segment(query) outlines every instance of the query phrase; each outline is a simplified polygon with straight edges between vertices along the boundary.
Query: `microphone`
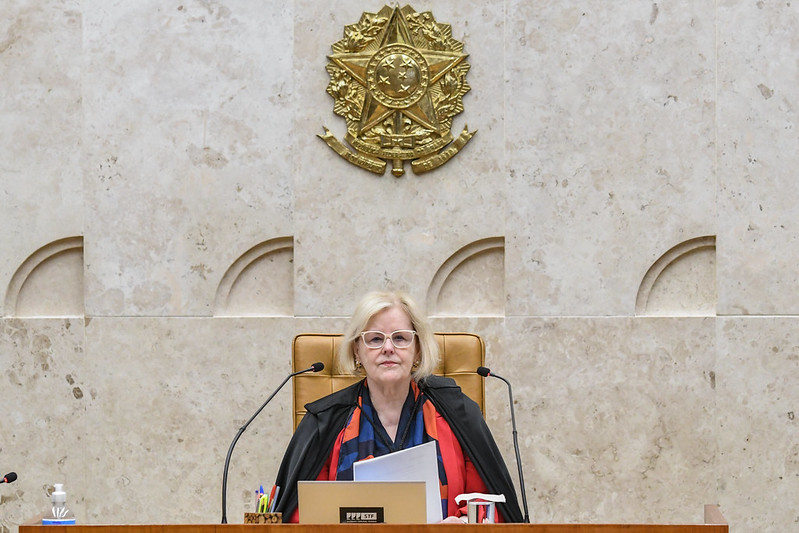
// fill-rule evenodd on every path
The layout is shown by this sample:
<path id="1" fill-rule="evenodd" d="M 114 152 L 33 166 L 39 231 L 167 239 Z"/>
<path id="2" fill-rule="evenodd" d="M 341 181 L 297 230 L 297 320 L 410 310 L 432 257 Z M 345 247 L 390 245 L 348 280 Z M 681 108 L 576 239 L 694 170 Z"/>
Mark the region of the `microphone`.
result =
<path id="1" fill-rule="evenodd" d="M 321 361 L 311 364 L 311 367 L 289 374 L 245 424 L 239 429 L 230 445 L 225 462 L 224 468 L 222 488 L 222 517 L 221 524 L 227 524 L 226 511 L 226 499 L 227 481 L 230 461 L 233 449 L 239 438 L 249 425 L 260 413 L 272 399 L 292 377 L 309 372 L 318 372 L 324 369 L 324 365 Z"/>
<path id="2" fill-rule="evenodd" d="M 17 480 L 17 475 L 15 472 L 11 472 L 7 474 L 6 474 L 0 482 L 1 483 L 11 483 Z"/>
<path id="3" fill-rule="evenodd" d="M 529 515 L 521 461 L 517 435 L 517 431 L 515 419 L 514 406 L 512 394 L 512 388 L 510 382 L 504 378 L 491 372 L 487 367 L 481 366 L 476 370 L 478 374 L 483 377 L 494 377 L 503 381 L 507 384 L 509 393 L 509 399 L 511 416 L 513 441 L 517 464 L 520 484 L 522 500 L 524 511 L 524 522 L 529 524 Z"/>

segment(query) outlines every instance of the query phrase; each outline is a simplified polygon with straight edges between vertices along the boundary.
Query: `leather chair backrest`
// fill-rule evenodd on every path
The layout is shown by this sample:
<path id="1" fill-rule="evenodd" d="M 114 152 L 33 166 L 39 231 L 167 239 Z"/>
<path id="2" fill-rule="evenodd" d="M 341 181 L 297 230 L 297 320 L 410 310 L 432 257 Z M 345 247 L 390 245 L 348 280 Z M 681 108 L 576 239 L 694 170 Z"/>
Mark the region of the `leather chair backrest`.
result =
<path id="1" fill-rule="evenodd" d="M 295 336 L 292 348 L 292 372 L 308 368 L 317 361 L 324 363 L 325 367 L 321 372 L 302 374 L 293 378 L 293 408 L 295 429 L 304 415 L 306 404 L 343 388 L 358 381 L 359 377 L 338 372 L 336 357 L 341 340 L 341 334 L 330 334 L 308 333 Z M 468 333 L 435 333 L 441 359 L 435 374 L 453 378 L 467 396 L 474 400 L 485 415 L 484 379 L 476 373 L 476 369 L 485 364 L 485 343 L 479 335 Z"/>

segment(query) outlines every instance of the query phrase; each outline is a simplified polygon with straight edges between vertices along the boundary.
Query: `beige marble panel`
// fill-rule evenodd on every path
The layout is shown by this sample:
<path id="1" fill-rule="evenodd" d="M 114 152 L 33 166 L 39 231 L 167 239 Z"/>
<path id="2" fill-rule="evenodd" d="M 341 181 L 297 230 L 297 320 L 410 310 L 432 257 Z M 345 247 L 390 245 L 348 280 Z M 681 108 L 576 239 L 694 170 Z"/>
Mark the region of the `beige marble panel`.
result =
<path id="1" fill-rule="evenodd" d="M 147 318 L 125 320 L 110 318 L 92 320 L 87 326 L 91 355 L 88 366 L 96 401 L 87 416 L 91 425 L 98 429 L 91 438 L 91 486 L 86 487 L 90 523 L 116 522 L 131 523 L 212 523 L 221 520 L 220 496 L 223 467 L 229 444 L 238 430 L 289 371 L 290 320 L 163 319 Z M 272 475 L 279 453 L 269 437 L 272 432 L 285 435 L 290 429 L 290 395 L 287 390 L 249 429 L 234 452 L 228 484 L 228 514 L 242 518 L 244 489 L 257 487 L 256 479 Z M 118 497 L 107 498 L 107 494 L 126 493 L 126 505 L 120 506 Z"/>
<path id="2" fill-rule="evenodd" d="M 686 254 L 670 265 L 668 269 L 664 270 L 652 287 L 647 299 L 647 304 L 644 314 L 648 316 L 714 316 L 716 312 L 717 295 L 716 290 L 715 249 L 707 247 Z"/>
<path id="3" fill-rule="evenodd" d="M 799 162 L 796 149 L 797 100 L 799 96 L 799 67 L 796 61 L 799 45 L 796 29 L 799 23 L 796 6 L 788 2 L 726 2 L 719 2 L 717 18 L 719 49 L 718 55 L 719 217 L 719 242 L 723 244 L 718 262 L 719 276 L 719 312 L 723 314 L 795 314 L 799 312 L 799 303 L 795 297 L 799 286 L 795 259 L 799 253 L 797 191 L 796 167 Z"/>
<path id="4" fill-rule="evenodd" d="M 636 299 L 636 315 L 651 316 L 715 316 L 717 307 L 716 258 L 715 236 L 706 236 L 680 243 L 655 261 L 641 282 Z"/>
<path id="5" fill-rule="evenodd" d="M 87 479 L 85 474 L 90 460 L 84 452 L 92 440 L 86 429 L 87 410 L 93 401 L 92 376 L 87 374 L 83 319 L 1 319 L 0 324 L 0 374 L 2 381 L 0 388 L 0 403 L 2 410 L 0 421 L 0 475 L 15 470 L 19 479 L 11 485 L 0 485 L 0 531 L 16 530 L 16 525 L 50 508 L 49 492 L 55 483 L 64 483 L 71 507 L 82 521 L 86 515 L 85 492 Z"/>
<path id="6" fill-rule="evenodd" d="M 517 422 L 531 517 L 534 522 L 701 522 L 702 504 L 716 500 L 716 402 L 715 381 L 716 363 L 714 318 L 585 318 L 508 318 L 502 346 L 503 358 L 495 371 L 513 379 Z"/>
<path id="7" fill-rule="evenodd" d="M 86 131 L 84 153 L 86 224 L 86 309 L 89 314 L 100 316 L 128 315 L 211 315 L 216 286 L 227 269 L 240 255 L 262 241 L 291 234 L 291 158 L 290 127 L 292 24 L 292 5 L 279 2 L 176 3 L 115 1 L 90 3 L 84 7 L 84 103 Z"/>
<path id="8" fill-rule="evenodd" d="M 718 344 L 719 348 L 717 378 L 718 387 L 719 497 L 727 518 L 737 531 L 794 531 L 799 520 L 799 510 L 796 505 L 796 496 L 799 492 L 799 389 L 799 319 L 795 317 L 771 317 L 753 318 L 738 317 L 718 319 Z"/>
<path id="9" fill-rule="evenodd" d="M 143 523 L 214 523 L 221 520 L 221 488 L 224 460 L 235 434 L 290 372 L 291 340 L 295 334 L 310 327 L 337 329 L 344 326 L 335 321 L 315 320 L 311 324 L 284 318 L 216 319 L 149 318 L 129 319 L 93 319 L 87 326 L 90 354 L 86 372 L 92 375 L 91 386 L 95 399 L 87 417 L 90 427 L 100 428 L 91 435 L 88 461 L 92 483 L 86 487 L 87 519 L 92 523 L 122 522 Z M 291 432 L 291 388 L 289 383 L 247 428 L 232 453 L 227 493 L 229 523 L 241 523 L 252 502 L 252 491 L 261 484 L 271 484 Z M 120 497 L 107 494 L 125 494 L 125 505 L 120 507 Z"/>
<path id="10" fill-rule="evenodd" d="M 237 259 L 224 275 L 217 290 L 214 308 L 214 316 L 293 316 L 293 290 L 294 286 L 293 243 L 292 238 L 281 238 L 260 243 Z"/>
<path id="11" fill-rule="evenodd" d="M 392 286 L 408 290 L 421 303 L 438 268 L 454 253 L 472 241 L 504 234 L 504 183 L 501 140 L 502 90 L 501 69 L 494 59 L 502 52 L 503 4 L 499 2 L 439 2 L 414 5 L 415 10 L 431 9 L 437 21 L 451 24 L 454 38 L 463 42 L 470 61 L 477 65 L 466 77 L 473 90 L 464 97 L 464 112 L 454 118 L 453 129 L 457 134 L 465 124 L 479 132 L 459 155 L 437 171 L 417 176 L 408 168 L 401 178 L 374 175 L 346 162 L 315 137 L 326 125 L 340 140 L 346 132 L 344 121 L 333 113 L 333 99 L 325 92 L 330 78 L 324 68 L 332 44 L 343 37 L 344 26 L 358 21 L 365 10 L 379 11 L 380 3 L 370 7 L 357 2 L 319 2 L 308 0 L 295 3 L 295 97 L 298 102 L 295 129 L 299 139 L 295 186 L 295 259 L 296 263 L 295 308 L 298 315 L 347 314 L 361 294 L 369 289 Z"/>
<path id="12" fill-rule="evenodd" d="M 427 293 L 427 313 L 436 316 L 503 316 L 505 307 L 504 292 L 504 239 L 497 238 L 472 243 L 452 256 L 437 272 Z"/>
<path id="13" fill-rule="evenodd" d="M 16 305 L 14 316 L 23 317 L 32 317 L 83 316 L 83 255 L 81 249 L 71 249 L 42 264 L 34 270 L 24 286 Z"/>
<path id="14" fill-rule="evenodd" d="M 714 129 L 714 77 L 715 36 L 713 2 L 684 1 L 668 3 L 610 3 L 510 1 L 507 8 L 506 79 L 506 147 L 510 171 L 506 219 L 508 315 L 632 315 L 639 283 L 654 260 L 678 243 L 698 236 L 715 234 Z"/>
<path id="15" fill-rule="evenodd" d="M 31 255 L 17 269 L 7 287 L 4 309 L 4 315 L 11 317 L 44 317 L 83 316 L 83 241 L 81 236 L 57 240 L 44 246 Z"/>
<path id="16" fill-rule="evenodd" d="M 81 86 L 82 68 L 82 22 L 80 1 L 46 2 L 34 0 L 13 0 L 3 4 L 3 15 L 0 19 L 0 137 L 0 229 L 0 301 L 4 301 L 6 288 L 18 267 L 39 248 L 58 239 L 82 234 L 83 217 L 79 161 L 82 130 Z"/>

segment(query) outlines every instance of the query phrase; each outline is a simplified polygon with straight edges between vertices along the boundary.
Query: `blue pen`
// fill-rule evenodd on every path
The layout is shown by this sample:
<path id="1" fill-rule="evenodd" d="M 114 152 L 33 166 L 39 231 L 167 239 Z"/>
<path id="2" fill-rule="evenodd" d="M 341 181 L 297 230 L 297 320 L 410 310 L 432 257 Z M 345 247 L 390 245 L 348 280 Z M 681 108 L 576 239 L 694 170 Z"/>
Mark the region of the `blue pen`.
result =
<path id="1" fill-rule="evenodd" d="M 262 485 L 260 485 L 258 491 L 256 491 L 257 498 L 256 499 L 256 513 L 260 512 L 259 508 L 260 508 L 261 499 L 264 494 L 264 490 Z"/>

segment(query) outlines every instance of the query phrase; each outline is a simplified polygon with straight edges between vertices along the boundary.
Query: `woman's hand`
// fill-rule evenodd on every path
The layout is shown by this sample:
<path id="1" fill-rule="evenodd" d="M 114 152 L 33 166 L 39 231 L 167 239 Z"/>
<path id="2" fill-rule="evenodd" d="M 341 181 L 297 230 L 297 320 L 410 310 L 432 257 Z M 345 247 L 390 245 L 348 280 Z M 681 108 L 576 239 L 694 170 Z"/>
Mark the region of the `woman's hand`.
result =
<path id="1" fill-rule="evenodd" d="M 467 517 L 465 516 L 457 517 L 459 516 L 448 516 L 448 517 L 441 521 L 440 523 L 455 523 L 460 524 L 467 523 Z"/>

